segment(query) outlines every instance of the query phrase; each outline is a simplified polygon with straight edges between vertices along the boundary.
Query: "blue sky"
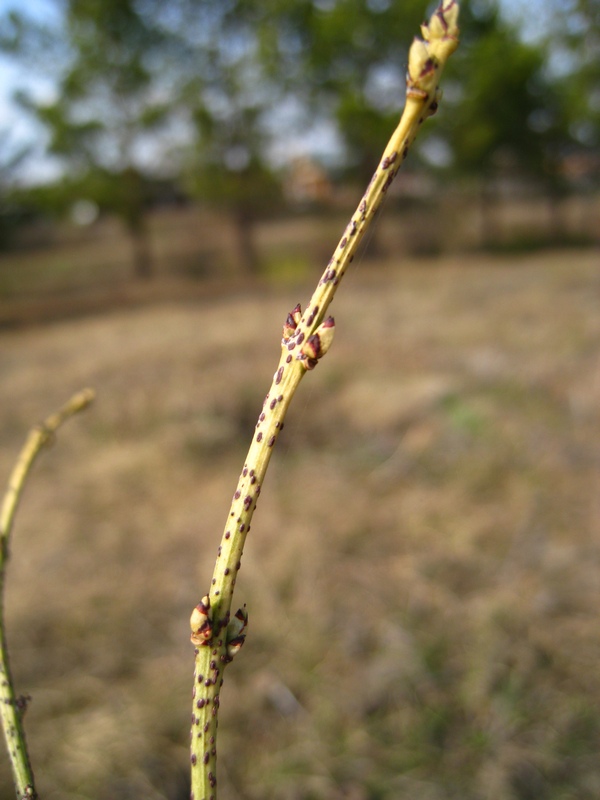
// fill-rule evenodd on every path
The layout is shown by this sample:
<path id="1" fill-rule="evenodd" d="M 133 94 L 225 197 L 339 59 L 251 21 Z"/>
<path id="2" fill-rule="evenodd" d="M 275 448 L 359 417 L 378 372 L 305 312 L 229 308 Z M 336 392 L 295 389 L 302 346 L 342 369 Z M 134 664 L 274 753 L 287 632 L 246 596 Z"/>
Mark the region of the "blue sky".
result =
<path id="1" fill-rule="evenodd" d="M 22 87 L 24 83 L 34 86 L 37 94 L 43 96 L 44 92 L 51 92 L 51 83 L 38 76 L 28 81 L 27 71 L 22 67 L 14 64 L 9 60 L 0 56 L 0 134 L 9 135 L 10 146 L 18 147 L 21 143 L 30 142 L 36 139 L 36 131 L 27 117 L 11 100 L 12 94 L 17 87 Z M 28 14 L 42 21 L 52 21 L 57 19 L 57 3 L 48 0 L 0 0 L 0 16 L 13 9 L 22 11 L 26 10 Z M 38 163 L 39 167 L 44 161 L 40 158 Z"/>

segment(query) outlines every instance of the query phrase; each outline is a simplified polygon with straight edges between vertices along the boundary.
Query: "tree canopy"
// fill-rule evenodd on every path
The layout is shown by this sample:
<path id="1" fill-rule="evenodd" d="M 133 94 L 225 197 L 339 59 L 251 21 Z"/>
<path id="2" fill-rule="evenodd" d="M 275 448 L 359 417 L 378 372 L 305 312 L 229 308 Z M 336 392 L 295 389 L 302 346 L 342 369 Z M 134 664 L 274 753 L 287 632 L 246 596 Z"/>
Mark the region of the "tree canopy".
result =
<path id="1" fill-rule="evenodd" d="M 148 248 L 143 239 L 147 181 L 158 175 L 172 175 L 195 197 L 230 211 L 238 226 L 242 252 L 248 269 L 257 267 L 249 233 L 253 220 L 276 206 L 280 199 L 272 156 L 274 142 L 283 153 L 292 131 L 286 109 L 293 107 L 305 134 L 318 122 L 337 132 L 343 147 L 338 157 L 368 177 L 403 102 L 406 63 L 405 32 L 416 30 L 426 10 L 420 0 L 264 0 L 260 4 L 249 0 L 171 0 L 64 0 L 55 30 L 35 24 L 23 14 L 4 16 L 0 41 L 5 50 L 55 74 L 53 98 L 42 102 L 21 92 L 21 104 L 34 114 L 48 134 L 47 152 L 61 159 L 72 181 L 122 218 L 136 243 L 138 273 L 149 271 Z M 558 182 L 558 162 L 570 147 L 599 151 L 600 139 L 598 0 L 556 1 L 544 27 L 509 22 L 494 0 L 464 4 L 461 15 L 463 45 L 450 70 L 446 100 L 443 106 L 445 162 L 456 172 L 487 177 L 507 162 L 525 176 L 549 184 Z M 427 153 L 427 136 L 421 140 L 422 153 Z"/>

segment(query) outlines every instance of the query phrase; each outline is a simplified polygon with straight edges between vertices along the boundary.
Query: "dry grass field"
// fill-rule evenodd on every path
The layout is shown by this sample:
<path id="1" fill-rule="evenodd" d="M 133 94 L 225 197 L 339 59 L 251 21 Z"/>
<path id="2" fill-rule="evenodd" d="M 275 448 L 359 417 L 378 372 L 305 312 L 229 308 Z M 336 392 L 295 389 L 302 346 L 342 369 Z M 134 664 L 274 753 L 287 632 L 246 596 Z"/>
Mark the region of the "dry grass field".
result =
<path id="1" fill-rule="evenodd" d="M 220 725 L 219 798 L 230 800 L 598 800 L 600 787 L 600 274 L 597 251 L 512 257 L 472 257 L 408 263 L 364 262 L 354 267 L 333 306 L 338 331 L 330 353 L 300 387 L 264 487 L 237 584 L 237 600 L 249 606 L 248 642 L 225 676 Z M 254 423 L 277 361 L 281 325 L 289 308 L 309 298 L 309 284 L 169 302 L 0 331 L 0 474 L 6 478 L 29 427 L 87 384 L 99 393 L 95 406 L 60 430 L 57 442 L 38 462 L 17 520 L 7 588 L 6 612 L 17 691 L 32 696 L 25 723 L 43 800 L 181 800 L 188 797 L 188 739 L 193 661 L 187 619 L 207 587 L 228 506 Z M 0 760 L 0 799 L 14 798 L 5 757 Z"/>

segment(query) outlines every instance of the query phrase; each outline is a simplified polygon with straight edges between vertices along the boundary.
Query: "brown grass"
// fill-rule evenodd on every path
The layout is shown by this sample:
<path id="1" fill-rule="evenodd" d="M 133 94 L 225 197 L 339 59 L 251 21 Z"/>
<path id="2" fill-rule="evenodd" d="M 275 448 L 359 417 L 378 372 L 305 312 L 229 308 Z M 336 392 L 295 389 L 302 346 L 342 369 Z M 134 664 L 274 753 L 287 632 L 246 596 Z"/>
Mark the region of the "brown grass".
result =
<path id="1" fill-rule="evenodd" d="M 302 385 L 263 491 L 238 582 L 238 598 L 251 612 L 248 642 L 227 675 L 221 705 L 220 799 L 225 800 L 405 800 L 592 800 L 600 796 L 600 636 L 596 614 L 600 603 L 600 325 L 597 253 L 556 253 L 536 257 L 396 265 L 370 263 L 353 270 L 334 305 L 338 333 L 330 354 Z M 87 414 L 68 424 L 35 469 L 15 530 L 6 608 L 17 691 L 33 695 L 25 722 L 43 799 L 186 798 L 192 657 L 188 615 L 207 587 L 225 515 L 256 415 L 276 362 L 281 323 L 290 307 L 310 294 L 308 285 L 298 297 L 287 289 L 152 306 L 0 333 L 3 402 L 0 411 L 0 473 L 6 477 L 28 427 L 85 384 L 96 387 L 99 401 Z M 13 798 L 6 759 L 0 765 L 0 799 Z"/>

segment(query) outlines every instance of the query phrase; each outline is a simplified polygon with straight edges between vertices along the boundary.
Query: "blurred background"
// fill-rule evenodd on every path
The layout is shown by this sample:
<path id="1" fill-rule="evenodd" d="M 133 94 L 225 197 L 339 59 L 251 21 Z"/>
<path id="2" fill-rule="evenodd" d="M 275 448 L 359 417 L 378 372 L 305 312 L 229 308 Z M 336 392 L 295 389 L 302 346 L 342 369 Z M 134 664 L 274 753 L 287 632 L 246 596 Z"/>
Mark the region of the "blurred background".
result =
<path id="1" fill-rule="evenodd" d="M 596 0 L 473 0 L 461 9 L 461 46 L 446 69 L 441 109 L 424 127 L 334 305 L 337 339 L 325 362 L 301 386 L 267 478 L 237 586 L 238 604 L 248 603 L 250 626 L 246 647 L 227 672 L 221 707 L 219 777 L 222 800 L 405 800 L 595 800 L 600 794 L 600 571 L 600 3 Z M 395 126 L 403 102 L 407 48 L 430 8 L 415 0 L 169 0 L 0 0 L 0 473 L 6 480 L 28 429 L 86 384 L 99 393 L 95 406 L 63 429 L 37 465 L 16 523 L 5 612 L 17 691 L 33 697 L 25 719 L 41 797 L 58 799 L 187 798 L 192 657 L 187 618 L 208 585 L 222 527 L 254 424 L 278 358 L 282 322 L 296 302 L 306 303 Z M 0 759 L 0 800 L 14 797 L 6 758 Z"/>

